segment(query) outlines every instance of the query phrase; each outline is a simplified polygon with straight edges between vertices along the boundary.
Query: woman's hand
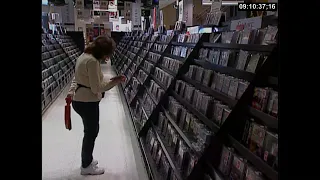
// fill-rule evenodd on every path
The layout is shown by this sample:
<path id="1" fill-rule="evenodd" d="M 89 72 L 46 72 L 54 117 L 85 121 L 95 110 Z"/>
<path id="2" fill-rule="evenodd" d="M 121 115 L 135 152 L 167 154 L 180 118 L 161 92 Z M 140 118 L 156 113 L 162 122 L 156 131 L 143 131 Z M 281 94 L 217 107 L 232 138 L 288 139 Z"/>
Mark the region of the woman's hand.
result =
<path id="1" fill-rule="evenodd" d="M 74 95 L 73 93 L 68 93 L 65 99 L 72 99 Z"/>
<path id="2" fill-rule="evenodd" d="M 127 79 L 126 78 L 124 75 L 121 75 L 114 77 L 109 80 L 119 83 L 123 82 Z"/>

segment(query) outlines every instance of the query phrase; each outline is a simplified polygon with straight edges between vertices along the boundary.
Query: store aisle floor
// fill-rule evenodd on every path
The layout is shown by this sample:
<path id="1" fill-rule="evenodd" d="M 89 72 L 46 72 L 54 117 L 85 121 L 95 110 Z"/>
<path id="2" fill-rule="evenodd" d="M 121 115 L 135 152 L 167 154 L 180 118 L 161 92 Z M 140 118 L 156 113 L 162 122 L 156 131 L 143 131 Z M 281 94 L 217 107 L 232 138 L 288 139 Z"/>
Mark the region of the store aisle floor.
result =
<path id="1" fill-rule="evenodd" d="M 106 97 L 100 102 L 100 131 L 96 141 L 94 153 L 94 158 L 98 160 L 100 166 L 105 168 L 105 174 L 98 176 L 80 176 L 80 154 L 83 135 L 83 126 L 80 118 L 72 109 L 72 131 L 66 130 L 64 126 L 64 112 L 65 98 L 68 87 L 64 91 L 51 106 L 42 117 L 42 179 L 45 180 L 147 180 L 147 177 L 138 143 L 134 133 L 131 120 L 127 110 L 122 103 L 119 88 L 116 87 L 106 93 Z M 116 75 L 109 62 L 108 65 L 101 65 L 106 79 Z"/>

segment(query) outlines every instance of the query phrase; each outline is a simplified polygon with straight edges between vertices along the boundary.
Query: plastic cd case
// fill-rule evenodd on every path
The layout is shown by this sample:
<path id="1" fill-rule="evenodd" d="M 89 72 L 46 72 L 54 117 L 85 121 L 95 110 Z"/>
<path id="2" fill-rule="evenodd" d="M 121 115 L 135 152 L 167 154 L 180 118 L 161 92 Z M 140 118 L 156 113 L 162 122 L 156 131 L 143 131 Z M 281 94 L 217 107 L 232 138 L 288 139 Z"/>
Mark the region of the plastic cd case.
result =
<path id="1" fill-rule="evenodd" d="M 212 62 L 215 64 L 219 64 L 218 65 L 220 64 L 220 60 L 221 52 L 220 50 L 215 50 L 213 53 L 213 58 Z"/>
<path id="2" fill-rule="evenodd" d="M 213 76 L 213 71 L 211 70 L 205 69 L 203 73 L 203 82 L 202 80 L 203 85 L 208 87 L 210 85 L 212 76 Z"/>
<path id="3" fill-rule="evenodd" d="M 254 153 L 258 156 L 261 157 L 263 153 L 262 152 L 263 150 L 263 146 L 266 133 L 266 127 L 261 125 L 254 122 L 252 124 L 252 129 L 250 139 L 249 150 Z"/>
<path id="4" fill-rule="evenodd" d="M 221 92 L 225 94 L 228 94 L 229 89 L 230 85 L 231 77 L 229 76 L 225 76 L 223 82 Z"/>
<path id="5" fill-rule="evenodd" d="M 253 31 L 249 30 L 244 30 L 240 32 L 239 43 L 240 44 L 249 44 L 250 42 L 251 32 Z"/>
<path id="6" fill-rule="evenodd" d="M 187 77 L 191 79 L 194 79 L 195 78 L 196 70 L 197 66 L 194 65 L 190 65 L 189 68 L 188 72 L 186 74 Z"/>
<path id="7" fill-rule="evenodd" d="M 254 44 L 263 44 L 263 41 L 266 34 L 267 30 L 266 28 L 262 29 L 257 30 L 255 38 Z"/>
<path id="8" fill-rule="evenodd" d="M 273 90 L 270 90 L 269 95 L 269 96 L 266 112 L 272 116 L 277 117 L 278 117 L 278 92 Z"/>
<path id="9" fill-rule="evenodd" d="M 252 129 L 254 120 L 253 118 L 249 118 L 246 120 L 245 127 L 243 133 L 242 140 L 242 144 L 243 144 L 247 147 L 249 147 L 251 134 L 252 134 Z"/>
<path id="10" fill-rule="evenodd" d="M 156 140 L 155 139 L 151 153 L 153 160 L 157 159 L 156 158 L 156 157 L 158 150 L 159 146 L 159 142 Z"/>
<path id="11" fill-rule="evenodd" d="M 222 32 L 221 38 L 221 42 L 223 43 L 227 43 L 230 44 L 232 40 L 234 32 Z"/>
<path id="12" fill-rule="evenodd" d="M 203 74 L 204 70 L 205 69 L 201 67 L 197 67 L 196 75 L 195 76 L 195 80 L 199 82 L 202 82 Z"/>
<path id="13" fill-rule="evenodd" d="M 215 101 L 214 104 L 214 114 L 213 119 L 214 117 L 214 121 L 218 126 L 222 126 L 223 114 L 224 109 L 228 107 L 227 106 L 220 103 L 222 102 L 219 101 Z"/>
<path id="14" fill-rule="evenodd" d="M 193 116 L 191 113 L 187 112 L 186 115 L 185 122 L 183 127 L 182 130 L 186 132 L 189 132 L 190 128 L 190 126 Z"/>
<path id="15" fill-rule="evenodd" d="M 236 69 L 243 70 L 244 70 L 248 59 L 249 55 L 248 51 L 246 51 L 240 50 L 239 55 L 237 61 Z"/>
<path id="16" fill-rule="evenodd" d="M 246 175 L 245 176 L 244 180 L 266 180 L 261 172 L 260 172 L 252 166 L 251 165 L 247 165 Z"/>
<path id="17" fill-rule="evenodd" d="M 269 93 L 269 89 L 267 88 L 260 88 L 258 87 L 254 89 L 253 101 L 252 102 L 252 107 L 256 109 L 264 112 L 267 106 L 268 99 Z"/>
<path id="18" fill-rule="evenodd" d="M 228 176 L 230 173 L 233 160 L 234 156 L 233 149 L 225 146 L 224 145 L 222 150 L 220 162 L 219 169 L 223 175 Z"/>
<path id="19" fill-rule="evenodd" d="M 217 91 L 221 91 L 222 89 L 225 76 L 224 74 L 219 74 L 221 73 L 217 74 L 217 81 L 215 87 L 215 88 Z"/>
<path id="20" fill-rule="evenodd" d="M 233 99 L 237 98 L 236 97 L 238 88 L 239 80 L 236 78 L 231 77 L 230 82 L 228 93 L 227 93 L 229 97 L 231 97 Z"/>
<path id="21" fill-rule="evenodd" d="M 266 162 L 271 166 L 273 166 L 276 161 L 276 159 L 278 156 L 278 135 L 274 133 L 267 131 L 265 136 L 264 143 L 263 147 L 264 151 L 262 159 Z"/>
<path id="22" fill-rule="evenodd" d="M 169 175 L 170 171 L 171 168 L 169 163 L 166 157 L 165 156 L 161 156 L 161 162 L 162 162 L 161 166 L 160 171 L 163 176 L 164 179 L 167 179 L 168 175 Z"/>
<path id="23" fill-rule="evenodd" d="M 221 33 L 211 33 L 209 38 L 209 42 L 212 43 L 218 43 L 221 37 Z"/>
<path id="24" fill-rule="evenodd" d="M 228 117 L 231 112 L 231 109 L 229 107 L 225 107 L 223 110 L 222 119 L 221 126 L 222 126 Z"/>
<path id="25" fill-rule="evenodd" d="M 239 81 L 238 86 L 237 97 L 235 98 L 240 99 L 243 94 L 247 88 L 249 84 L 248 82 L 244 81 Z"/>
<path id="26" fill-rule="evenodd" d="M 198 136 L 204 143 L 205 144 L 209 145 L 208 144 L 210 143 L 210 139 L 211 139 L 213 133 L 205 126 L 201 126 L 198 131 L 199 131 L 198 134 L 199 132 Z"/>
<path id="27" fill-rule="evenodd" d="M 270 26 L 270 24 L 267 28 L 266 33 L 264 37 L 263 42 L 262 44 L 264 45 L 273 44 L 271 43 L 276 43 L 276 36 L 278 31 L 278 27 L 274 26 Z"/>
<path id="28" fill-rule="evenodd" d="M 157 152 L 155 161 L 156 163 L 157 168 L 159 168 L 160 164 L 160 162 L 162 154 L 162 150 L 163 149 L 159 148 L 158 152 Z"/>
<path id="29" fill-rule="evenodd" d="M 237 42 L 238 44 L 240 39 L 241 33 L 241 31 L 235 31 L 234 33 L 233 31 L 232 40 L 231 38 L 231 43 L 236 44 Z"/>
<path id="30" fill-rule="evenodd" d="M 187 111 L 184 107 L 181 108 L 181 112 L 178 122 L 178 124 L 181 130 L 184 126 L 185 120 L 186 119 Z"/>
<path id="31" fill-rule="evenodd" d="M 230 174 L 230 179 L 237 180 L 243 180 L 245 176 L 247 166 L 247 162 L 246 160 L 242 158 L 237 155 L 234 155 L 232 166 Z"/>
<path id="32" fill-rule="evenodd" d="M 198 158 L 193 154 L 190 153 L 190 158 L 189 160 L 187 169 L 185 175 L 187 177 L 190 175 L 193 169 L 197 163 L 198 162 Z"/>
<path id="33" fill-rule="evenodd" d="M 261 58 L 261 55 L 259 54 L 251 54 L 249 60 L 248 64 L 246 68 L 247 73 L 248 72 L 255 73 L 258 65 Z"/>
<path id="34" fill-rule="evenodd" d="M 189 148 L 185 145 L 183 141 L 180 141 L 179 148 L 178 146 L 177 161 L 177 165 L 180 170 L 183 171 L 187 169 L 187 164 L 188 160 Z"/>
<path id="35" fill-rule="evenodd" d="M 199 59 L 202 60 L 207 60 L 208 58 L 207 59 L 208 55 L 209 49 L 205 48 L 201 48 L 199 51 Z"/>

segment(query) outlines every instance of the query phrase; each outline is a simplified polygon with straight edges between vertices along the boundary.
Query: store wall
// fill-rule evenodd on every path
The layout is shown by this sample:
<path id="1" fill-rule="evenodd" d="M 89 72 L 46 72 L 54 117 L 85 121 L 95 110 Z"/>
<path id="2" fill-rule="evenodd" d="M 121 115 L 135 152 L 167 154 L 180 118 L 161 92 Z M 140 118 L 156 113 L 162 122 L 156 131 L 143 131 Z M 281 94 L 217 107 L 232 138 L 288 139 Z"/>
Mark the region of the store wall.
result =
<path id="1" fill-rule="evenodd" d="M 176 19 L 176 9 L 173 7 L 173 3 L 161 9 L 163 12 L 163 22 L 166 28 L 168 29 L 170 26 L 171 25 L 175 25 Z"/>
<path id="2" fill-rule="evenodd" d="M 175 2 L 162 8 L 163 13 L 164 17 L 164 24 L 166 27 L 170 27 L 170 25 L 175 25 L 176 19 L 176 10 L 173 6 Z M 198 14 L 205 10 L 204 9 L 208 7 L 209 6 L 202 6 L 202 1 L 200 0 L 193 0 L 193 19 L 195 19 L 197 13 Z"/>

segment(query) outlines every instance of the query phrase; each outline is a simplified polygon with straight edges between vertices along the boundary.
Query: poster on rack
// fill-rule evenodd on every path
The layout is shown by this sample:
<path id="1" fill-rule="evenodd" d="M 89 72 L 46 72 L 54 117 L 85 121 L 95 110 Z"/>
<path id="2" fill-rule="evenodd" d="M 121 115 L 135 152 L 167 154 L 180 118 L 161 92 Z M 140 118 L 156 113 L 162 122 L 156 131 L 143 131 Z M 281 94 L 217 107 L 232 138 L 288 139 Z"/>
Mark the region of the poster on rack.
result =
<path id="1" fill-rule="evenodd" d="M 129 2 L 124 2 L 124 19 L 127 20 L 131 20 L 131 4 L 133 3 Z"/>
<path id="2" fill-rule="evenodd" d="M 163 26 L 164 24 L 163 19 L 164 17 L 163 16 L 163 12 L 164 11 L 160 10 L 160 25 Z"/>
<path id="3" fill-rule="evenodd" d="M 109 0 L 108 9 L 108 11 L 117 11 L 118 10 L 117 7 L 117 0 Z"/>
<path id="4" fill-rule="evenodd" d="M 132 22 L 131 22 L 132 24 L 132 28 L 133 30 L 137 30 L 141 28 L 141 5 L 140 0 L 136 0 L 136 3 L 132 3 L 132 20 L 131 18 Z"/>
<path id="5" fill-rule="evenodd" d="M 108 1 L 102 0 L 94 0 L 93 3 L 93 10 L 96 11 L 107 11 L 108 9 Z"/>
<path id="6" fill-rule="evenodd" d="M 69 26 L 73 26 L 73 30 L 74 29 L 75 19 L 74 10 L 74 6 L 73 1 L 69 1 L 65 6 L 64 5 L 61 11 L 62 17 L 61 15 L 62 19 L 62 24 L 65 25 L 67 24 Z M 69 29 L 72 29 L 72 27 L 69 27 Z"/>
<path id="7" fill-rule="evenodd" d="M 178 21 L 183 21 L 183 1 L 180 1 L 178 6 L 179 10 L 178 8 L 179 17 L 178 15 Z"/>
<path id="8" fill-rule="evenodd" d="M 114 11 L 116 12 L 109 12 L 109 21 L 111 22 L 120 20 L 119 19 L 119 11 Z"/>
<path id="9" fill-rule="evenodd" d="M 93 30 L 93 25 L 91 24 L 86 24 L 86 42 L 89 43 L 93 42 L 94 33 Z"/>
<path id="10" fill-rule="evenodd" d="M 100 9 L 100 1 L 96 0 L 94 0 L 93 3 L 93 10 L 95 11 Z"/>
<path id="11" fill-rule="evenodd" d="M 193 8 L 194 10 L 193 5 L 194 7 L 193 2 L 193 0 L 184 0 L 183 5 L 184 6 L 183 9 L 183 21 L 186 22 L 187 27 L 188 26 L 192 26 L 193 24 Z"/>

